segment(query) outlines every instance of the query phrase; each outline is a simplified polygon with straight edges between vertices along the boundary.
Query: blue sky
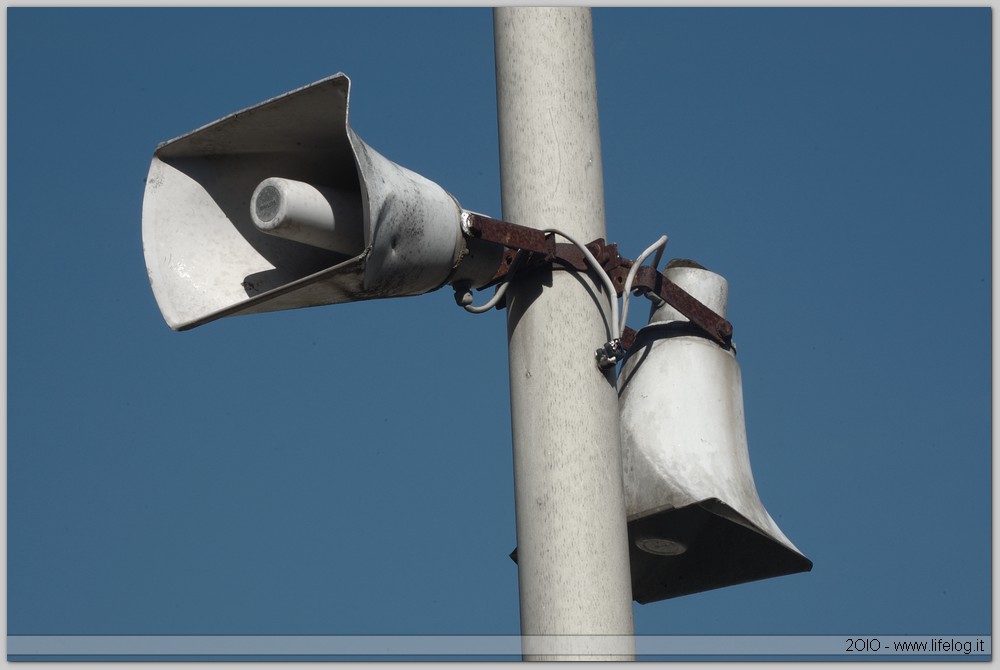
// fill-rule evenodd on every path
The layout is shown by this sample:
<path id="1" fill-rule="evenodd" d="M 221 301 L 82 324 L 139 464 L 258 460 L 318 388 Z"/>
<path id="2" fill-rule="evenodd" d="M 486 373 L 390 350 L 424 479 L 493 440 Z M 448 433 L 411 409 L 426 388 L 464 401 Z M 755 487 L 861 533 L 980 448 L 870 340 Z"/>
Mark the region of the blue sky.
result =
<path id="1" fill-rule="evenodd" d="M 422 296 L 226 319 L 180 334 L 164 325 L 145 276 L 140 221 L 145 177 L 155 145 L 238 110 L 342 70 L 352 78 L 351 125 L 378 152 L 442 185 L 470 210 L 501 215 L 491 11 L 487 9 L 49 9 L 9 8 L 7 12 L 8 476 L 8 634 L 516 634 L 519 630 L 513 491 L 504 315 L 471 316 L 456 307 L 448 289 Z M 756 484 L 770 514 L 816 566 L 811 572 L 635 607 L 635 630 L 642 634 L 982 635 L 991 631 L 991 135 L 991 9 L 600 9 L 593 10 L 608 234 L 632 258 L 663 233 L 671 236 L 665 257 L 692 257 L 728 278 Z M 639 328 L 646 310 L 638 308 L 629 323 Z"/>

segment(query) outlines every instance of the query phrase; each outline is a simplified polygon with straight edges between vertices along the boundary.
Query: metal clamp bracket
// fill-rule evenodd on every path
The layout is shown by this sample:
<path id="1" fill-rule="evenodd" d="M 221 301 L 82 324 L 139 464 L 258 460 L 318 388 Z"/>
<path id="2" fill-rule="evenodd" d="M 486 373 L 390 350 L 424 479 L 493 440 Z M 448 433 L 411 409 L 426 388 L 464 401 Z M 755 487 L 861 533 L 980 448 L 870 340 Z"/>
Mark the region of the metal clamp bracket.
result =
<path id="1" fill-rule="evenodd" d="M 505 253 L 489 286 L 506 280 L 517 252 L 528 252 L 528 257 L 521 262 L 519 270 L 550 263 L 553 269 L 588 271 L 592 270 L 582 252 L 573 244 L 557 243 L 553 234 L 469 212 L 463 218 L 463 231 L 466 235 L 504 246 Z M 650 266 L 641 266 L 636 272 L 632 287 L 634 294 L 664 301 L 686 317 L 710 338 L 724 348 L 731 347 L 733 328 L 730 322 L 710 309 L 682 288 Z M 619 255 L 617 244 L 598 239 L 585 245 L 608 274 L 620 297 L 633 261 Z M 626 327 L 618 347 L 628 350 L 634 342 L 635 330 Z M 614 357 L 617 352 L 608 350 L 609 357 Z"/>
<path id="2" fill-rule="evenodd" d="M 731 347 L 733 327 L 730 322 L 710 309 L 686 291 L 650 266 L 642 266 L 637 271 L 634 283 L 635 293 L 647 296 L 654 294 L 686 317 L 713 340 L 725 348 Z"/>

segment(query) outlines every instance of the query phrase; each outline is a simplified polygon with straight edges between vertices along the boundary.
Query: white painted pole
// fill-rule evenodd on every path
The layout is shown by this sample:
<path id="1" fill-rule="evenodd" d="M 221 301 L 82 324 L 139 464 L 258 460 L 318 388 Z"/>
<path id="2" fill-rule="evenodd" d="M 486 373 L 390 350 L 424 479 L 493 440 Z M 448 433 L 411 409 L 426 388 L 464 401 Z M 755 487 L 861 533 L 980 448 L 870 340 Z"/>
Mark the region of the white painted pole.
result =
<path id="1" fill-rule="evenodd" d="M 631 589 L 621 464 L 618 402 L 613 371 L 601 372 L 595 361 L 595 350 L 610 339 L 609 298 L 600 283 L 584 273 L 539 271 L 519 278 L 507 293 L 508 333 L 522 644 L 524 660 L 634 659 Z M 532 227 L 561 229 L 585 243 L 606 236 L 591 15 L 589 8 L 495 8 L 494 13 L 503 220 Z"/>

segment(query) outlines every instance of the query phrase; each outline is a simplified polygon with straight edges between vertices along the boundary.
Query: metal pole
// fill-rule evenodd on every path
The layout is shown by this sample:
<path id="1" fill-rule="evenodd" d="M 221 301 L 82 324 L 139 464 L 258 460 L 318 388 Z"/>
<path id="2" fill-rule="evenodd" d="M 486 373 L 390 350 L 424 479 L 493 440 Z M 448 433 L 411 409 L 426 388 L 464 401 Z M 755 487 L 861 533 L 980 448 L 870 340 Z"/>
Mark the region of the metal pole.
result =
<path id="1" fill-rule="evenodd" d="M 524 660 L 573 659 L 633 660 L 634 654 L 631 589 L 621 462 L 618 401 L 613 371 L 603 373 L 595 363 L 595 350 L 609 339 L 609 298 L 600 283 L 586 273 L 541 271 L 517 279 L 507 294 L 508 332 L 522 645 Z M 603 188 L 591 16 L 589 8 L 495 8 L 494 16 L 503 219 L 526 226 L 561 229 L 585 243 L 605 236 Z M 594 636 L 557 638 L 532 636 Z"/>

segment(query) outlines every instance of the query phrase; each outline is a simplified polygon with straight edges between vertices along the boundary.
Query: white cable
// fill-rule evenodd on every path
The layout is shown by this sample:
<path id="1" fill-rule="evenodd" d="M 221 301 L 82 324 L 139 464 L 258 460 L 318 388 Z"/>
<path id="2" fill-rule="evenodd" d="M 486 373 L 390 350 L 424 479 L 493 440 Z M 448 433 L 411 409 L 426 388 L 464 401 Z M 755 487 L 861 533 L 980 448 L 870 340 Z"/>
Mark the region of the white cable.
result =
<path id="1" fill-rule="evenodd" d="M 581 243 L 569 235 L 557 229 L 549 229 L 541 231 L 547 233 L 551 233 L 559 235 L 575 245 L 582 253 L 596 273 L 601 277 L 609 294 L 611 306 L 611 335 L 612 339 L 620 337 L 618 317 L 618 303 L 617 294 L 610 276 L 598 262 L 591 252 Z"/>
<path id="2" fill-rule="evenodd" d="M 478 306 L 470 305 L 463 305 L 464 309 L 470 313 L 479 314 L 484 313 L 494 308 L 497 303 L 502 299 L 506 292 L 509 285 L 509 281 L 499 286 L 495 294 L 490 300 L 483 304 Z"/>
<path id="3" fill-rule="evenodd" d="M 623 290 L 621 325 L 621 332 L 617 335 L 621 337 L 627 324 L 627 319 L 631 287 L 639 268 L 649 255 L 656 251 L 656 256 L 653 262 L 653 269 L 655 270 L 660 261 L 664 249 L 668 241 L 668 237 L 663 235 L 640 255 L 633 264 L 628 273 Z"/>
<path id="4" fill-rule="evenodd" d="M 466 311 L 475 314 L 482 314 L 494 308 L 504 296 L 510 283 L 509 278 L 498 287 L 494 296 L 488 301 L 482 305 L 476 306 L 470 304 L 462 305 Z M 517 251 L 514 259 L 505 276 L 512 277 L 522 262 L 529 255 L 525 252 Z M 468 298 L 471 303 L 471 290 L 468 294 Z"/>

